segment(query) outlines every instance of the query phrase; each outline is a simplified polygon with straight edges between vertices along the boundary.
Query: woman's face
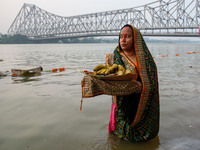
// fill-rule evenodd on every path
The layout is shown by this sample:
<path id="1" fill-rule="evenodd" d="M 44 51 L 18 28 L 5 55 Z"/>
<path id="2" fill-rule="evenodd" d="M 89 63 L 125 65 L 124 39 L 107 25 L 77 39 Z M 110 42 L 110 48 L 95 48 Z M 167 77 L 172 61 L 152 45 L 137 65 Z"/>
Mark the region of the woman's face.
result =
<path id="1" fill-rule="evenodd" d="M 122 50 L 127 51 L 133 50 L 133 40 L 132 29 L 128 26 L 127 26 L 123 28 L 120 33 L 120 40 L 119 38 L 120 42 L 120 45 L 122 49 Z"/>

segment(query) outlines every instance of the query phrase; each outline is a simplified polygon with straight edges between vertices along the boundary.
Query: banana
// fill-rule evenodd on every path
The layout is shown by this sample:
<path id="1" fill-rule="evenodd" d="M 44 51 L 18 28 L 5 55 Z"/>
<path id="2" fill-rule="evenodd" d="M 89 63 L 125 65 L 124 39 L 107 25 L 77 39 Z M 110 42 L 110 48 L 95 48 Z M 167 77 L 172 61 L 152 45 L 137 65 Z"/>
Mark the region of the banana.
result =
<path id="1" fill-rule="evenodd" d="M 118 65 L 117 64 L 113 64 L 112 66 L 114 69 L 114 70 L 118 68 Z"/>
<path id="2" fill-rule="evenodd" d="M 102 75 L 106 73 L 105 72 L 108 70 L 106 69 L 102 69 L 98 71 L 97 72 L 98 75 Z"/>
<path id="3" fill-rule="evenodd" d="M 113 65 L 108 64 L 107 66 L 106 64 L 106 67 L 107 69 L 111 67 Z"/>
<path id="4" fill-rule="evenodd" d="M 93 75 L 108 75 L 114 73 L 118 75 L 123 75 L 125 72 L 125 70 L 123 66 L 121 65 L 114 64 L 112 65 L 104 65 L 100 64 L 96 66 L 95 66 L 93 70 L 94 70 Z M 132 71 L 128 70 L 127 69 L 126 73 L 130 73 Z"/>
<path id="5" fill-rule="evenodd" d="M 114 68 L 110 67 L 109 70 L 110 68 L 110 73 L 114 73 Z"/>
<path id="6" fill-rule="evenodd" d="M 93 70 L 96 71 L 98 71 L 106 67 L 105 66 L 105 65 L 100 64 L 96 66 L 95 66 Z"/>
<path id="7" fill-rule="evenodd" d="M 104 69 L 101 69 L 97 71 L 97 74 L 100 75 L 103 70 Z"/>
<path id="8" fill-rule="evenodd" d="M 105 72 L 109 69 L 103 69 L 101 72 L 102 75 L 105 75 Z"/>
<path id="9" fill-rule="evenodd" d="M 110 70 L 110 73 L 114 73 L 116 69 L 117 70 L 118 69 L 118 65 L 117 64 L 113 64 L 110 68 L 111 72 Z"/>
<path id="10" fill-rule="evenodd" d="M 105 75 L 109 75 L 111 73 L 111 69 L 109 67 L 105 73 Z"/>
<path id="11" fill-rule="evenodd" d="M 131 70 L 127 69 L 126 68 L 125 74 L 132 73 Z"/>
<path id="12" fill-rule="evenodd" d="M 123 75 L 125 73 L 121 70 L 120 69 L 117 73 L 117 75 Z"/>
<path id="13" fill-rule="evenodd" d="M 125 70 L 123 66 L 122 65 L 118 65 L 118 71 L 122 70 L 123 72 Z"/>

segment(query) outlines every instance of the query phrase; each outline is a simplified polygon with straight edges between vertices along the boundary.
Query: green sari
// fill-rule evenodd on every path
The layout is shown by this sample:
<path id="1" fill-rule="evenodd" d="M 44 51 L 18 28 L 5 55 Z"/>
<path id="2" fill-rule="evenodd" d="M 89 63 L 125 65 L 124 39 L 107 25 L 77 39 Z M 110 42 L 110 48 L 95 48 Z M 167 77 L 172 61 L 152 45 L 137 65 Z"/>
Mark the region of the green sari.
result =
<path id="1" fill-rule="evenodd" d="M 117 96 L 117 106 L 115 110 L 115 129 L 113 133 L 117 135 L 120 138 L 133 142 L 141 142 L 146 141 L 155 137 L 156 137 L 159 131 L 159 98 L 158 83 L 157 70 L 156 65 L 149 50 L 148 49 L 144 40 L 140 32 L 135 28 L 130 25 L 127 25 L 132 28 L 133 33 L 134 37 L 134 47 L 137 61 L 138 65 L 137 66 L 137 70 L 139 75 L 139 79 L 142 84 L 142 92 L 139 94 L 132 94 L 128 96 Z M 114 63 L 122 65 L 126 67 L 122 59 L 122 50 L 119 43 L 119 45 L 114 51 Z M 130 106 L 127 111 L 126 106 Z"/>
<path id="2" fill-rule="evenodd" d="M 87 98 L 92 97 L 103 94 L 117 96 L 117 106 L 114 113 L 115 127 L 113 133 L 119 137 L 126 140 L 133 142 L 142 142 L 153 138 L 157 136 L 159 129 L 159 96 L 158 85 L 157 70 L 156 65 L 150 53 L 142 36 L 138 30 L 130 25 L 127 25 L 132 28 L 133 33 L 134 47 L 137 63 L 136 70 L 130 60 L 126 60 L 120 45 L 114 50 L 114 54 L 110 55 L 106 55 L 106 64 L 112 64 L 114 63 L 122 65 L 126 68 L 131 69 L 137 71 L 138 80 L 127 80 L 123 81 L 103 80 L 93 77 L 89 74 L 86 74 L 83 78 L 81 82 L 82 88 L 82 98 Z"/>

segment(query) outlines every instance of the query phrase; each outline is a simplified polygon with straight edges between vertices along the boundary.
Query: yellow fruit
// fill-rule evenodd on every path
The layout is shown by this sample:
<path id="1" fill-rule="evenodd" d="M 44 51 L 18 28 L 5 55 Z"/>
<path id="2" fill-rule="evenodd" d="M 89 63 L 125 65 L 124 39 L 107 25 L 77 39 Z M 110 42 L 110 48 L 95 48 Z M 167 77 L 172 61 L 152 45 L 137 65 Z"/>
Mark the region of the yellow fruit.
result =
<path id="1" fill-rule="evenodd" d="M 117 64 L 113 64 L 110 68 L 110 73 L 114 73 L 116 69 L 117 70 L 118 69 L 118 65 Z"/>
<path id="2" fill-rule="evenodd" d="M 103 69 L 101 72 L 101 73 L 103 76 L 108 69 Z"/>
<path id="3" fill-rule="evenodd" d="M 125 73 L 121 70 L 120 69 L 117 73 L 117 75 L 123 75 Z"/>
<path id="4" fill-rule="evenodd" d="M 127 69 L 126 68 L 125 74 L 132 73 L 131 70 Z"/>
<path id="5" fill-rule="evenodd" d="M 96 71 L 98 71 L 106 67 L 105 66 L 105 65 L 100 64 L 96 66 L 95 66 L 93 70 Z"/>
<path id="6" fill-rule="evenodd" d="M 111 72 L 110 68 L 106 70 L 108 71 L 105 72 L 105 75 L 109 75 Z"/>
<path id="7" fill-rule="evenodd" d="M 97 74 L 100 75 L 103 70 L 104 69 L 101 69 L 97 71 Z"/>
<path id="8" fill-rule="evenodd" d="M 118 65 L 118 71 L 121 71 L 119 70 L 124 71 L 125 70 L 123 66 L 122 65 Z"/>
<path id="9" fill-rule="evenodd" d="M 111 67 L 113 65 L 108 64 L 107 66 L 106 64 L 106 67 L 107 69 Z"/>
<path id="10" fill-rule="evenodd" d="M 118 66 L 117 64 L 113 64 L 112 66 L 115 70 L 116 68 L 117 70 Z"/>
<path id="11" fill-rule="evenodd" d="M 97 72 L 98 75 L 102 75 L 108 70 L 106 69 L 102 69 L 98 71 Z"/>
<path id="12" fill-rule="evenodd" d="M 109 67 L 110 73 L 114 73 L 114 68 L 110 67 L 110 69 Z"/>

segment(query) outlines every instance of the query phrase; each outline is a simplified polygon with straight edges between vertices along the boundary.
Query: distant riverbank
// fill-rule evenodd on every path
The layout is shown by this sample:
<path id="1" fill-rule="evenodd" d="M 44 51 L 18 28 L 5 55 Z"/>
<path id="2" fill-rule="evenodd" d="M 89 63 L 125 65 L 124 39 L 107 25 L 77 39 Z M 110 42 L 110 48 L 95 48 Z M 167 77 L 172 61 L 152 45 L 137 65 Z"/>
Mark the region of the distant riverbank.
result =
<path id="1" fill-rule="evenodd" d="M 53 43 L 118 43 L 118 38 L 116 37 L 103 37 L 99 38 L 94 37 L 82 38 L 75 38 L 59 39 L 41 40 L 36 41 L 32 40 L 30 40 L 27 36 L 21 35 L 20 34 L 9 36 L 11 35 L 6 35 L 0 34 L 0 44 L 36 44 Z M 189 38 L 178 38 L 174 37 L 170 38 L 169 37 L 163 38 L 159 37 L 153 38 L 150 37 L 146 37 L 144 38 L 147 43 L 200 43 L 200 38 L 193 38 L 187 39 Z"/>

